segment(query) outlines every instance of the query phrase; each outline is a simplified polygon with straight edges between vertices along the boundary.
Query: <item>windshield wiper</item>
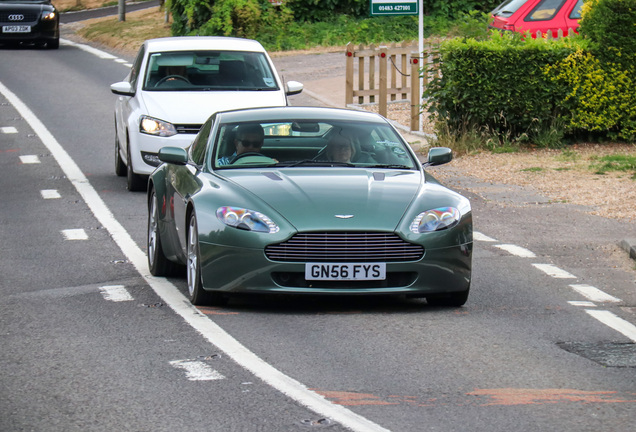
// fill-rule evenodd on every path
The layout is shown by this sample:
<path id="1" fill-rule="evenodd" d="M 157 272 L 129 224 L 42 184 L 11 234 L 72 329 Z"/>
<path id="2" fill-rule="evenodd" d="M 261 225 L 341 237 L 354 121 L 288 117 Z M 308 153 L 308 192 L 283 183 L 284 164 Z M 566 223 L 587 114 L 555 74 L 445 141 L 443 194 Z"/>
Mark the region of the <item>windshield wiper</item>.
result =
<path id="1" fill-rule="evenodd" d="M 377 165 L 366 166 L 363 168 L 376 168 L 397 169 L 408 169 L 410 170 L 414 168 L 409 166 L 398 164 L 375 164 Z"/>
<path id="2" fill-rule="evenodd" d="M 286 167 L 309 166 L 315 166 L 348 167 L 355 167 L 356 165 L 346 162 L 324 161 L 320 161 L 309 159 L 304 159 L 306 160 L 280 162 L 272 166 L 281 167 Z"/>

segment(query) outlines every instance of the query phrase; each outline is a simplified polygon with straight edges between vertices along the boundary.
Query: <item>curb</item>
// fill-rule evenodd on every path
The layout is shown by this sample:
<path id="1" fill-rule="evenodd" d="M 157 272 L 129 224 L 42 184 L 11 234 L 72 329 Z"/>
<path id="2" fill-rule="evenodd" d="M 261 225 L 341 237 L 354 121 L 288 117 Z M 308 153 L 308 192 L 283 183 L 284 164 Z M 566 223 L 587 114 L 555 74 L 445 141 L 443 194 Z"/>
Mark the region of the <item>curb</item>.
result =
<path id="1" fill-rule="evenodd" d="M 622 240 L 619 244 L 619 246 L 627 252 L 632 259 L 636 260 L 636 238 L 632 238 L 630 239 L 626 239 Z"/>

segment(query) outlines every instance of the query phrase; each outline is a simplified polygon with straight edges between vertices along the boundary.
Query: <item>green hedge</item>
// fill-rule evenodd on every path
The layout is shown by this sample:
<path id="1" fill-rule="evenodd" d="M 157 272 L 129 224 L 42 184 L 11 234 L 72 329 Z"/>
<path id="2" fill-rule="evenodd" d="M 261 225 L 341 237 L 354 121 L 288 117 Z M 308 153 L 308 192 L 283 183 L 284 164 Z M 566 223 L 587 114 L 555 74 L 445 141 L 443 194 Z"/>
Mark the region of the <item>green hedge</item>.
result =
<path id="1" fill-rule="evenodd" d="M 425 106 L 452 134 L 466 131 L 485 130 L 499 137 L 532 139 L 558 128 L 560 136 L 567 134 L 584 138 L 635 141 L 636 134 L 636 0 L 588 0 L 584 5 L 579 36 L 556 40 L 542 39 L 537 40 L 517 34 L 493 34 L 489 40 L 453 39 L 441 45 L 441 77 L 434 80 L 425 92 L 426 101 Z"/>
<path id="2" fill-rule="evenodd" d="M 446 122 L 451 130 L 482 129 L 516 138 L 538 128 L 549 128 L 560 115 L 562 105 L 558 102 L 566 97 L 567 89 L 561 81 L 553 80 L 541 71 L 546 67 L 562 61 L 575 50 L 570 40 L 551 41 L 545 40 L 524 40 L 517 34 L 507 33 L 483 41 L 456 38 L 443 43 L 440 48 L 440 76 L 431 82 L 424 93 L 429 103 L 428 109 L 439 120 Z"/>

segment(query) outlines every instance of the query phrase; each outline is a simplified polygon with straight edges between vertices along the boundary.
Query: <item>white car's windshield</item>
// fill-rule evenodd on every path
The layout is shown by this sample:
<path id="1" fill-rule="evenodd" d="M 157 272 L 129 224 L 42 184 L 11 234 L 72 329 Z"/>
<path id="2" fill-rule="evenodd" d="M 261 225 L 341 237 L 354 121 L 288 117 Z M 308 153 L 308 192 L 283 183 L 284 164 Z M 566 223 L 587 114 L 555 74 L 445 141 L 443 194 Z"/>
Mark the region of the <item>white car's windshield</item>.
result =
<path id="1" fill-rule="evenodd" d="M 274 91 L 279 89 L 272 70 L 265 55 L 259 52 L 225 51 L 180 51 L 176 52 L 163 52 L 150 54 L 144 82 L 144 90 L 151 91 Z"/>

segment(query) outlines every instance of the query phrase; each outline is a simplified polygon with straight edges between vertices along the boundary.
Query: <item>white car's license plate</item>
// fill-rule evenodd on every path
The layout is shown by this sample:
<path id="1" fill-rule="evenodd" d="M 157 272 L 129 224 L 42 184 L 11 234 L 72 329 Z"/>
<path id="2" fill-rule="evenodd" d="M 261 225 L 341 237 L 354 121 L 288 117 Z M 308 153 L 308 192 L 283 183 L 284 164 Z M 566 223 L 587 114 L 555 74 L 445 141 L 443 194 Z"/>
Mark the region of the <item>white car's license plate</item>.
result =
<path id="1" fill-rule="evenodd" d="M 5 33 L 27 33 L 31 32 L 31 26 L 21 25 L 13 25 L 11 26 L 3 26 L 2 28 L 2 32 Z"/>
<path id="2" fill-rule="evenodd" d="M 382 280 L 386 279 L 386 263 L 305 263 L 305 280 Z"/>

